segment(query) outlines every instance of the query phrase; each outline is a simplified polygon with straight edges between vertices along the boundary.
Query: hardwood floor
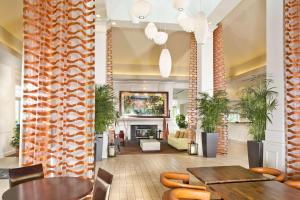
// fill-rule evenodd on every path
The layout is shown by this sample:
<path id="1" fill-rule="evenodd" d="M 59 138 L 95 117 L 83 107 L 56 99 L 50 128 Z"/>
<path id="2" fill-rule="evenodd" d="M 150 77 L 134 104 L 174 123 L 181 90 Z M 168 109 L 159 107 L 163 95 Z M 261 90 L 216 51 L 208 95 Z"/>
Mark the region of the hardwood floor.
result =
<path id="1" fill-rule="evenodd" d="M 186 168 L 190 167 L 205 166 L 239 165 L 246 167 L 248 167 L 246 145 L 238 143 L 231 143 L 230 148 L 230 153 L 225 156 L 219 156 L 216 158 L 206 158 L 195 156 L 190 156 L 186 154 L 150 154 L 128 155 L 117 156 L 117 157 L 102 161 L 97 163 L 97 167 L 101 167 L 114 174 L 114 179 L 113 181 L 110 199 L 113 200 L 157 200 L 161 199 L 162 194 L 166 189 L 160 184 L 159 179 L 160 173 L 166 171 L 173 171 L 186 172 Z M 191 183 L 196 184 L 201 184 L 198 180 L 192 177 Z"/>
<path id="2" fill-rule="evenodd" d="M 97 163 L 97 168 L 101 167 L 114 174 L 114 178 L 111 191 L 110 200 L 160 200 L 161 196 L 165 189 L 159 182 L 159 176 L 161 172 L 168 171 L 175 171 L 186 172 L 186 168 L 190 167 L 205 166 L 237 165 L 248 167 L 246 144 L 231 142 L 229 149 L 230 151 L 228 155 L 224 156 L 219 156 L 216 158 L 205 158 L 197 156 L 190 156 L 185 153 L 175 154 L 147 154 L 125 155 L 120 155 L 114 158 L 110 158 Z M 18 164 L 16 158 L 5 158 L 0 160 L 0 168 L 16 167 Z M 0 198 L 3 192 L 8 189 L 8 180 L 0 180 Z M 195 184 L 199 184 L 201 183 L 192 176 L 191 183 Z"/>

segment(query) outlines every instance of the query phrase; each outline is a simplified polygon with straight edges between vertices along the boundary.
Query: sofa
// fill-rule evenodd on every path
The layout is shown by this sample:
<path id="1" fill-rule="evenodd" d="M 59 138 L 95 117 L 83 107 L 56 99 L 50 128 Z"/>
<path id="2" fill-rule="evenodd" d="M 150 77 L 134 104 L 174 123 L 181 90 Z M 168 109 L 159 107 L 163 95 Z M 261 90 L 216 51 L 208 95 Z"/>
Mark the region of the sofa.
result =
<path id="1" fill-rule="evenodd" d="M 176 131 L 176 133 L 174 134 L 169 134 L 168 137 L 168 144 L 173 147 L 177 149 L 178 150 L 187 150 L 188 148 L 188 144 L 190 141 L 188 133 L 188 130 L 179 130 L 181 131 Z"/>

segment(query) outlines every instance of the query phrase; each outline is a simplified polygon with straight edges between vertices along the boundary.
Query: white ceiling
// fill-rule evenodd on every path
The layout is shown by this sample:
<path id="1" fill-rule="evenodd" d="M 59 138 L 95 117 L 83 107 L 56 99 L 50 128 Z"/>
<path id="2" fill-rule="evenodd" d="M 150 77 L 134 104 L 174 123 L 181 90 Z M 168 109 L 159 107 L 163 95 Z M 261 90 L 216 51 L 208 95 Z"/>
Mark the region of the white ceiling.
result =
<path id="1" fill-rule="evenodd" d="M 224 41 L 225 61 L 226 65 L 231 71 L 229 76 L 236 76 L 265 66 L 266 60 L 266 0 L 244 0 L 222 21 L 224 33 Z"/>

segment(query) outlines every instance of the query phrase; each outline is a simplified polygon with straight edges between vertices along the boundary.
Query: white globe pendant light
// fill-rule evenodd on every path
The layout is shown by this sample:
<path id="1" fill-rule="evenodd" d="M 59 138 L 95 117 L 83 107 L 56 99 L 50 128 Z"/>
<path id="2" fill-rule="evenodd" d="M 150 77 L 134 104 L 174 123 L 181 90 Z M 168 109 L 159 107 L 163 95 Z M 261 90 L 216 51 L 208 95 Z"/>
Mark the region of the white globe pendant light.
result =
<path id="1" fill-rule="evenodd" d="M 144 0 L 136 0 L 133 5 L 131 10 L 131 14 L 136 17 L 140 19 L 144 19 L 150 14 L 151 8 L 152 7 L 150 3 L 148 1 Z"/>
<path id="2" fill-rule="evenodd" d="M 172 60 L 169 50 L 165 48 L 166 49 L 163 49 L 160 55 L 159 64 L 160 71 L 160 75 L 165 78 L 168 78 L 170 76 L 172 67 Z"/>
<path id="3" fill-rule="evenodd" d="M 195 18 L 187 15 L 185 12 L 181 12 L 177 18 L 177 21 L 178 23 L 184 31 L 189 32 L 194 32 L 195 30 Z"/>
<path id="4" fill-rule="evenodd" d="M 157 34 L 158 32 L 157 28 L 154 23 L 150 22 L 150 24 L 149 22 L 145 29 L 145 34 L 148 39 L 153 40 Z"/>
<path id="5" fill-rule="evenodd" d="M 195 28 L 194 32 L 197 43 L 202 44 L 204 44 L 206 41 L 209 35 L 209 26 L 208 21 L 206 15 L 202 12 L 199 12 L 195 18 Z"/>
<path id="6" fill-rule="evenodd" d="M 182 11 L 186 8 L 188 1 L 189 0 L 173 0 L 173 4 L 174 8 L 181 12 Z"/>
<path id="7" fill-rule="evenodd" d="M 154 38 L 154 43 L 158 45 L 162 45 L 166 43 L 168 38 L 168 34 L 165 32 L 157 32 Z"/>

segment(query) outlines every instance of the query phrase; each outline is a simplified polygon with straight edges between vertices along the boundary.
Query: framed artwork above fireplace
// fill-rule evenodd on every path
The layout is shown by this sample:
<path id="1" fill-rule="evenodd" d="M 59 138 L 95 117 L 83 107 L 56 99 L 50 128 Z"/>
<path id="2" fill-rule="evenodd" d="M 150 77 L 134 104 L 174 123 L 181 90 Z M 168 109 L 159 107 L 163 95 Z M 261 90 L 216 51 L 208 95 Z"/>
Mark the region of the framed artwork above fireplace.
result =
<path id="1" fill-rule="evenodd" d="M 168 117 L 169 115 L 168 98 L 168 92 L 156 92 L 134 91 L 120 91 L 120 101 L 119 103 L 120 115 L 124 117 L 129 117 L 152 118 L 161 118 Z"/>

